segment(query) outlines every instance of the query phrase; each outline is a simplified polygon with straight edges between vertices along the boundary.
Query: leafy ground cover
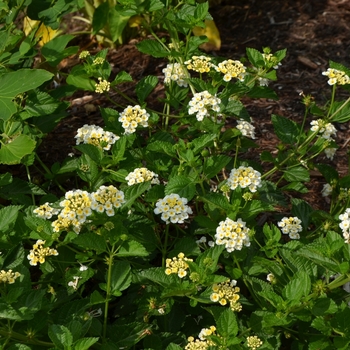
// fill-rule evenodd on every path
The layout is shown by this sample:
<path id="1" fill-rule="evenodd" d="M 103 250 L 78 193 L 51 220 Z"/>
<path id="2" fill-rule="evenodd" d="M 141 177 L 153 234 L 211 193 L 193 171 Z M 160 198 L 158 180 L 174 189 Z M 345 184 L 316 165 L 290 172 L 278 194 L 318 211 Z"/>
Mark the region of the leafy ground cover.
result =
<path id="1" fill-rule="evenodd" d="M 3 349 L 268 349 L 347 349 L 350 343 L 348 289 L 350 267 L 347 133 L 350 72 L 347 57 L 349 38 L 344 32 L 349 14 L 347 2 L 213 2 L 210 10 L 222 36 L 221 50 L 200 50 L 207 38 L 192 35 L 192 29 L 210 18 L 207 2 L 153 1 L 102 3 L 89 8 L 81 2 L 41 2 L 13 2 L 11 10 L 3 3 L 0 91 L 1 109 L 0 187 L 1 203 L 0 337 Z M 63 32 L 47 43 L 39 42 L 38 30 L 22 36 L 22 16 L 18 10 L 24 8 L 30 16 L 56 28 L 61 16 Z M 110 39 L 119 42 L 131 35 L 112 23 L 117 18 L 119 23 L 137 25 L 143 34 L 116 49 L 104 49 Z M 80 30 L 82 12 L 105 37 L 68 34 Z"/>

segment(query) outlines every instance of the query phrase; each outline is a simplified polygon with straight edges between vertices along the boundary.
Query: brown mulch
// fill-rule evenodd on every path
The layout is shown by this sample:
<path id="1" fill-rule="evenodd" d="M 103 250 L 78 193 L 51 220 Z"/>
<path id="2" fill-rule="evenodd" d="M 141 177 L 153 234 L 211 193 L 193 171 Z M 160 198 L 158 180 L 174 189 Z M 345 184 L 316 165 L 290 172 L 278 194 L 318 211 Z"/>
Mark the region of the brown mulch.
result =
<path id="1" fill-rule="evenodd" d="M 267 45 L 274 52 L 281 49 L 287 48 L 287 55 L 278 71 L 278 81 L 270 85 L 277 93 L 279 97 L 278 101 L 262 99 L 258 100 L 246 101 L 246 106 L 254 122 L 259 151 L 267 150 L 273 153 L 278 142 L 274 134 L 271 122 L 271 114 L 278 114 L 299 122 L 305 113 L 300 94 L 312 95 L 319 104 L 324 104 L 330 96 L 330 89 L 321 73 L 327 69 L 329 59 L 349 66 L 350 42 L 350 1 L 346 0 L 248 0 L 214 0 L 210 11 L 220 32 L 222 43 L 221 49 L 211 54 L 234 59 L 238 59 L 245 55 L 246 46 L 260 50 Z M 97 106 L 107 107 L 109 103 L 97 95 L 78 93 L 71 98 L 70 114 L 45 140 L 40 148 L 41 156 L 49 163 L 62 160 L 73 149 L 75 130 L 85 124 L 103 124 Z M 136 81 L 147 75 L 156 75 L 162 80 L 161 70 L 166 63 L 139 53 L 135 46 L 136 39 L 110 51 L 108 57 L 113 66 L 113 74 L 126 70 Z M 347 158 L 349 133 L 349 124 L 336 125 L 338 130 L 337 142 L 340 147 L 333 161 L 329 163 L 336 168 L 342 176 L 348 174 Z M 323 203 L 319 203 L 323 179 L 315 175 L 309 186 L 308 201 L 317 207 L 323 207 Z M 99 50 L 98 45 L 86 37 L 77 37 L 74 44 L 79 46 L 79 39 L 90 50 Z M 133 96 L 133 86 L 127 85 L 122 88 L 125 93 Z M 162 85 L 152 97 L 157 104 L 157 96 L 162 96 Z M 73 59 L 64 63 L 67 70 L 77 62 Z M 255 157 L 259 154 L 254 149 Z"/>

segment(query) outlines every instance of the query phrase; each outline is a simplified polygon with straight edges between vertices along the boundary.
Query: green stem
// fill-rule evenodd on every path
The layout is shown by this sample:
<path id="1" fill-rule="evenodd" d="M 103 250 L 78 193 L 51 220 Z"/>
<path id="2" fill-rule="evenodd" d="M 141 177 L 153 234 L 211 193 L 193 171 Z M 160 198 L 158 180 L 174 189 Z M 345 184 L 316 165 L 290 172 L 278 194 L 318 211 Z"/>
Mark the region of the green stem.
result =
<path id="1" fill-rule="evenodd" d="M 328 117 L 330 116 L 331 108 L 333 105 L 335 97 L 336 88 L 336 84 L 334 84 L 332 89 L 332 93 L 330 105 L 326 119 L 326 120 L 330 120 L 332 118 Z"/>
<path id="2" fill-rule="evenodd" d="M 14 339 L 24 344 L 26 344 L 42 346 L 50 348 L 54 347 L 54 344 L 49 342 L 42 341 L 35 339 L 28 338 L 28 337 L 22 334 L 15 332 L 11 330 L 9 331 L 1 329 L 0 330 L 0 335 L 5 337 L 9 339 Z"/>
<path id="3" fill-rule="evenodd" d="M 107 342 L 106 341 L 107 327 L 108 315 L 109 303 L 111 296 L 111 285 L 112 271 L 114 255 L 115 254 L 114 249 L 114 245 L 113 245 L 109 255 L 106 259 L 108 266 L 107 278 L 106 295 L 104 311 L 103 335 L 103 343 Z"/>
<path id="4" fill-rule="evenodd" d="M 162 267 L 164 268 L 166 265 L 167 247 L 168 245 L 169 231 L 169 223 L 168 225 L 167 223 L 165 232 L 164 245 L 162 247 Z"/>
<path id="5" fill-rule="evenodd" d="M 29 168 L 26 164 L 25 166 L 27 175 L 28 181 L 31 185 L 32 183 L 31 177 L 30 173 Z M 35 197 L 33 191 L 31 191 L 32 202 L 34 206 L 35 204 Z"/>

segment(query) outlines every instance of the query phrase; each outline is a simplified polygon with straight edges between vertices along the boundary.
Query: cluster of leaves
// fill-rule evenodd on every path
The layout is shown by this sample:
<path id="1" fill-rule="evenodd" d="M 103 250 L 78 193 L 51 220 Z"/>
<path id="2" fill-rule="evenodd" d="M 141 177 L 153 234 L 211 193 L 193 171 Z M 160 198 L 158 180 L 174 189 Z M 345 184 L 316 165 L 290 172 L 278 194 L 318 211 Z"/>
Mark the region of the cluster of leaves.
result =
<path id="1" fill-rule="evenodd" d="M 146 76 L 135 84 L 136 100 L 122 94 L 117 85 L 134 80 L 126 71 L 114 77 L 104 49 L 95 55 L 82 55 L 81 63 L 72 69 L 63 87 L 52 90 L 54 75 L 46 69 L 32 69 L 39 38 L 21 35 L 12 23 L 18 14 L 9 14 L 27 6 L 27 14 L 49 26 L 54 26 L 62 15 L 79 7 L 79 2 L 58 1 L 50 8 L 49 2 L 27 1 L 0 6 L 3 15 L 0 35 L 7 40 L 1 48 L 0 103 L 0 120 L 1 134 L 0 163 L 9 165 L 22 163 L 27 172 L 28 180 L 14 177 L 9 171 L 0 175 L 0 196 L 5 201 L 0 210 L 0 263 L 2 272 L 15 271 L 21 275 L 12 283 L 0 280 L 0 336 L 4 349 L 100 349 L 107 350 L 135 348 L 177 350 L 185 347 L 189 336 L 197 337 L 202 329 L 215 325 L 217 333 L 207 336 L 207 349 L 247 349 L 252 347 L 246 338 L 256 335 L 260 340 L 259 349 L 348 349 L 350 341 L 348 293 L 341 287 L 350 281 L 350 249 L 341 234 L 338 217 L 348 206 L 349 176 L 341 177 L 331 166 L 321 163 L 323 150 L 337 147 L 335 140 L 321 136 L 305 124 L 312 119 L 320 119 L 326 124 L 350 121 L 349 101 L 336 101 L 337 84 L 333 85 L 331 101 L 320 107 L 307 96 L 303 98 L 307 110 L 301 124 L 279 115 L 272 115 L 274 130 L 280 142 L 275 156 L 263 151 L 258 162 L 246 158 L 246 150 L 258 147 L 251 135 L 232 125 L 236 122 L 253 123 L 243 103 L 242 98 L 278 98 L 266 84 L 277 79 L 276 68 L 287 52 L 247 49 L 245 74 L 240 78 L 225 79 L 217 67 L 226 60 L 220 57 L 211 57 L 209 71 L 197 73 L 187 67 L 187 61 L 203 55 L 199 48 L 208 38 L 193 36 L 192 30 L 211 18 L 208 12 L 208 3 L 152 1 L 142 2 L 145 10 L 167 30 L 168 37 L 161 39 L 153 32 L 154 38 L 139 42 L 138 49 L 142 52 L 180 65 L 187 86 L 178 86 L 176 78 L 166 84 L 162 110 L 152 110 L 148 105 L 150 95 L 159 83 L 159 77 Z M 95 142 L 80 143 L 75 147 L 79 156 L 69 157 L 49 169 L 39 158 L 37 152 L 41 139 L 65 116 L 67 104 L 61 98 L 77 90 L 94 91 L 101 80 L 110 84 L 101 97 L 109 99 L 111 108 L 99 108 L 105 129 L 119 137 L 108 151 Z M 89 212 L 78 235 L 71 225 L 57 231 L 52 223 L 65 205 L 62 199 L 71 190 L 70 183 L 88 195 L 110 184 L 124 192 L 124 204 L 110 217 L 102 210 Z M 216 239 L 217 227 L 227 218 L 237 221 L 241 219 L 249 230 L 250 245 L 229 253 Z M 308 192 L 305 184 L 310 180 L 310 169 L 317 169 L 333 189 L 329 211 L 314 210 L 299 194 Z M 62 59 L 79 51 L 78 47 L 66 47 L 73 36 L 64 33 L 40 48 L 41 59 L 54 71 Z M 189 218 L 183 223 L 164 222 L 155 210 L 158 200 L 176 194 L 190 207 Z M 195 94 L 204 91 L 220 99 L 218 111 L 211 111 L 201 120 L 189 112 L 189 103 Z M 212 301 L 213 287 L 228 280 L 237 280 L 240 309 Z M 138 127 L 135 133 L 126 133 L 120 118 L 127 105 L 140 106 L 148 112 L 148 127 Z M 256 189 L 230 185 L 228 178 L 231 170 L 241 167 L 253 167 L 262 174 Z M 292 240 L 281 233 L 279 221 L 284 216 L 301 219 L 300 238 Z M 36 267 L 29 264 L 28 255 L 38 240 L 57 251 L 58 255 L 42 257 Z M 159 182 L 143 181 L 129 185 L 126 176 L 142 166 L 158 175 Z M 130 15 L 139 14 L 138 1 L 120 1 L 112 10 Z M 166 272 L 167 265 L 184 255 L 183 275 Z M 35 185 L 31 180 L 31 170 L 35 167 L 42 169 L 44 181 Z M 49 202 L 53 217 L 40 217 L 36 208 Z M 110 89 L 125 98 L 125 106 L 117 105 L 110 97 Z M 349 69 L 331 61 L 330 66 L 350 76 Z M 53 182 L 60 191 L 60 195 L 51 191 Z M 95 19 L 96 33 L 101 29 Z"/>

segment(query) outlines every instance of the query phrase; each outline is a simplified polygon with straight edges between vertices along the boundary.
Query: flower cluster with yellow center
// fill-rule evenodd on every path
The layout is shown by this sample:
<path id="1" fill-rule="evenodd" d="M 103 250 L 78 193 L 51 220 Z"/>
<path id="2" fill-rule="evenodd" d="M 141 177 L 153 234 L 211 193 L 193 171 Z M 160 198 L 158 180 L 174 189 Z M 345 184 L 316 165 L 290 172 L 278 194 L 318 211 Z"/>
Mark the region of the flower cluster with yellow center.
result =
<path id="1" fill-rule="evenodd" d="M 187 204 L 187 198 L 182 198 L 177 194 L 171 194 L 166 196 L 162 199 L 159 199 L 156 204 L 156 208 L 154 210 L 154 214 L 161 214 L 161 219 L 167 223 L 165 224 L 174 223 L 184 223 L 184 220 L 188 219 L 190 214 L 192 214 L 192 210 Z"/>
<path id="2" fill-rule="evenodd" d="M 238 169 L 234 168 L 231 172 L 229 177 L 227 183 L 231 190 L 235 190 L 238 186 L 244 188 L 248 187 L 251 192 L 256 192 L 258 187 L 261 187 L 261 173 L 255 170 L 251 167 L 240 166 Z"/>
<path id="3" fill-rule="evenodd" d="M 173 257 L 171 260 L 170 258 L 166 259 L 166 267 L 165 274 L 168 275 L 173 274 L 177 274 L 179 278 L 183 278 L 187 275 L 187 271 L 186 271 L 189 267 L 188 263 L 187 265 L 187 261 L 193 262 L 192 261 L 194 260 L 185 257 L 184 253 L 179 253 L 177 257 Z"/>
<path id="4" fill-rule="evenodd" d="M 263 343 L 260 338 L 259 338 L 256 336 L 251 336 L 247 337 L 247 346 L 253 350 L 255 350 L 259 348 Z"/>
<path id="5" fill-rule="evenodd" d="M 138 183 L 142 183 L 147 181 L 151 181 L 151 184 L 158 184 L 160 183 L 158 177 L 158 175 L 151 171 L 146 168 L 142 167 L 143 168 L 137 168 L 132 172 L 131 172 L 127 175 L 125 179 L 128 181 L 128 185 L 130 186 Z"/>
<path id="6" fill-rule="evenodd" d="M 238 80 L 243 81 L 246 74 L 246 68 L 241 62 L 237 60 L 233 60 L 229 59 L 222 62 L 217 65 L 219 66 L 215 66 L 216 71 L 220 72 L 225 75 L 224 76 L 223 80 L 227 82 L 234 78 L 237 78 Z"/>
<path id="7" fill-rule="evenodd" d="M 209 336 L 213 335 L 217 335 L 216 332 L 216 328 L 215 326 L 211 326 L 208 328 L 203 328 L 200 332 L 198 336 L 199 339 L 195 339 L 194 337 L 188 337 L 188 343 L 185 348 L 185 350 L 205 350 L 209 348 L 211 346 L 215 346 L 215 343 L 208 339 L 205 339 Z"/>
<path id="8" fill-rule="evenodd" d="M 212 58 L 202 55 L 200 56 L 194 56 L 189 60 L 185 61 L 184 64 L 186 65 L 187 69 L 195 71 L 201 73 L 209 72 L 212 66 L 211 59 Z"/>
<path id="9" fill-rule="evenodd" d="M 252 139 L 255 139 L 255 127 L 250 123 L 242 119 L 237 121 L 237 128 L 242 134 L 242 135 Z"/>
<path id="10" fill-rule="evenodd" d="M 99 82 L 95 84 L 95 92 L 98 93 L 108 92 L 110 89 L 110 82 L 109 82 L 106 80 L 104 80 L 100 77 L 98 78 Z"/>
<path id="11" fill-rule="evenodd" d="M 272 64 L 274 69 L 278 69 L 281 64 L 282 63 L 278 62 L 278 58 L 272 54 L 270 53 L 262 53 L 263 58 L 265 63 L 268 67 L 269 68 L 270 68 Z"/>
<path id="12" fill-rule="evenodd" d="M 204 92 L 195 93 L 193 97 L 189 103 L 189 107 L 190 107 L 188 112 L 190 115 L 195 114 L 198 121 L 202 121 L 206 116 L 210 116 L 210 110 L 216 112 L 216 113 L 220 112 L 220 106 L 221 100 L 215 96 L 210 94 L 208 91 L 202 91 Z"/>
<path id="13" fill-rule="evenodd" d="M 79 233 L 81 229 L 82 225 L 86 220 L 86 218 L 92 214 L 91 207 L 93 201 L 90 194 L 86 191 L 78 190 L 66 192 L 64 200 L 58 204 L 63 208 L 58 215 L 58 218 L 52 224 L 54 232 L 58 232 L 62 230 L 66 230 L 72 227 L 74 232 Z"/>
<path id="14" fill-rule="evenodd" d="M 27 257 L 29 261 L 30 265 L 35 266 L 39 263 L 44 263 L 47 256 L 57 256 L 58 254 L 57 250 L 48 247 L 44 247 L 44 245 L 46 241 L 42 240 L 37 240 Z"/>
<path id="15" fill-rule="evenodd" d="M 336 84 L 341 85 L 350 84 L 350 79 L 348 75 L 343 71 L 331 68 L 328 68 L 327 71 L 321 73 L 324 75 L 328 77 L 329 78 L 328 83 L 330 85 L 334 85 Z"/>
<path id="16" fill-rule="evenodd" d="M 135 132 L 137 127 L 141 125 L 141 126 L 146 127 L 148 126 L 148 119 L 150 115 L 148 114 L 146 110 L 141 108 L 139 105 L 131 106 L 130 105 L 126 108 L 125 108 L 118 119 L 122 124 L 122 126 L 125 130 L 125 134 L 130 134 Z"/>
<path id="17" fill-rule="evenodd" d="M 119 208 L 125 201 L 124 196 L 124 192 L 119 190 L 115 187 L 111 185 L 107 186 L 102 185 L 97 191 L 91 194 L 93 201 L 91 205 L 91 209 L 95 210 L 100 213 L 105 211 L 108 216 L 114 216 L 115 213 L 114 208 Z"/>
<path id="18" fill-rule="evenodd" d="M 280 227 L 283 234 L 288 234 L 291 239 L 299 239 L 300 237 L 299 232 L 303 231 L 302 230 L 301 221 L 298 217 L 285 217 L 280 221 L 278 222 L 278 226 Z"/>
<path id="19" fill-rule="evenodd" d="M 250 242 L 248 232 L 249 234 L 250 229 L 246 227 L 246 223 L 241 220 L 240 218 L 235 221 L 231 220 L 230 218 L 226 218 L 226 220 L 220 222 L 216 230 L 215 238 L 216 238 L 215 244 L 220 245 L 224 245 L 228 253 L 232 252 L 235 250 L 241 250 L 243 246 L 250 246 Z"/>
<path id="20" fill-rule="evenodd" d="M 237 281 L 235 280 L 230 281 L 229 279 L 226 281 L 218 284 L 214 284 L 212 287 L 213 292 L 210 296 L 211 301 L 215 302 L 219 302 L 223 306 L 230 304 L 230 308 L 234 311 L 240 311 L 242 307 L 238 301 L 241 297 L 237 294 L 240 292 L 240 288 L 236 286 Z"/>
<path id="21" fill-rule="evenodd" d="M 59 210 L 51 207 L 49 203 L 47 201 L 46 203 L 33 210 L 37 217 L 44 219 L 51 219 L 53 215 L 57 215 L 59 212 Z"/>
<path id="22" fill-rule="evenodd" d="M 169 64 L 161 71 L 163 72 L 165 76 L 164 81 L 165 84 L 170 84 L 171 80 L 176 82 L 178 86 L 183 87 L 187 87 L 188 85 L 187 81 L 185 80 L 188 78 L 185 71 L 182 66 L 178 63 L 173 63 L 175 64 Z"/>
<path id="23" fill-rule="evenodd" d="M 10 270 L 7 271 L 3 270 L 0 271 L 0 283 L 4 283 L 11 284 L 15 283 L 15 280 L 22 275 L 18 272 L 12 272 L 11 268 Z"/>
<path id="24" fill-rule="evenodd" d="M 76 145 L 82 144 L 90 144 L 96 146 L 105 150 L 110 150 L 111 147 L 120 137 L 112 133 L 113 132 L 106 131 L 101 127 L 94 125 L 89 125 L 85 124 L 85 125 L 77 130 L 77 134 L 75 137 L 76 141 Z"/>

